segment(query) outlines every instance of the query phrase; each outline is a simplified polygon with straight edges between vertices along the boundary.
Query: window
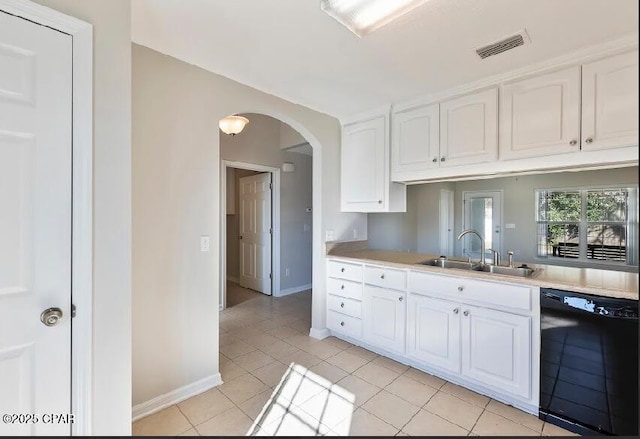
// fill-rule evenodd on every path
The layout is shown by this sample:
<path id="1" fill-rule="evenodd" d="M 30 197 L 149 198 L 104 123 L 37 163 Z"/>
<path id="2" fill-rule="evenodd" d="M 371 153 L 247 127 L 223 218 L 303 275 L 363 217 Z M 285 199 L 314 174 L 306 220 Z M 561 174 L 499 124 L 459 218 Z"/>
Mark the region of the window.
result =
<path id="1" fill-rule="evenodd" d="M 537 256 L 544 257 L 571 259 L 584 262 L 603 262 L 621 264 L 637 265 L 637 240 L 636 236 L 637 214 L 637 188 L 585 188 L 566 190 L 536 190 L 537 207 Z"/>

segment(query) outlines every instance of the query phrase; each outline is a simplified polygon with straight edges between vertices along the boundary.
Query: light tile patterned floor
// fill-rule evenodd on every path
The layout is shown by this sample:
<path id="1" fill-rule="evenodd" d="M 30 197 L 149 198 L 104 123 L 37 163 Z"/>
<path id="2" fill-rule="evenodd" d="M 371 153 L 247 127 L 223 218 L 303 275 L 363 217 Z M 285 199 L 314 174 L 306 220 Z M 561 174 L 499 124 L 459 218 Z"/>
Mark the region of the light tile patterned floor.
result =
<path id="1" fill-rule="evenodd" d="M 344 436 L 373 435 L 462 435 L 551 436 L 572 434 L 524 412 L 333 337 L 320 341 L 308 337 L 311 315 L 311 291 L 276 299 L 247 291 L 239 291 L 237 285 L 229 289 L 230 294 L 240 293 L 246 300 L 220 313 L 220 368 L 224 384 L 138 421 L 133 424 L 133 435 L 209 435 L 216 436 L 239 435 L 340 435 Z"/>

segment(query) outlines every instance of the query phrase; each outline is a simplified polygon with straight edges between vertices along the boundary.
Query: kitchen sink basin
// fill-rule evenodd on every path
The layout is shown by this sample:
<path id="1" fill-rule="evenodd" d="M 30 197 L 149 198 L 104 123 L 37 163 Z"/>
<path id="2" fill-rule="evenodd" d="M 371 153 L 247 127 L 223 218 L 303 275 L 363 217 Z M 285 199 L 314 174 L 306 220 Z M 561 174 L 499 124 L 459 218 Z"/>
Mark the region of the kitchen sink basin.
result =
<path id="1" fill-rule="evenodd" d="M 453 268 L 471 270 L 479 266 L 473 263 L 465 261 L 454 260 L 443 258 L 436 258 L 423 261 L 418 264 L 432 266 L 444 268 Z"/>
<path id="2" fill-rule="evenodd" d="M 502 275 L 522 277 L 530 277 L 535 273 L 535 269 L 523 265 L 519 267 L 511 267 L 491 265 L 481 265 L 472 262 L 442 258 L 437 258 L 435 259 L 431 259 L 420 262 L 417 264 L 445 268 L 451 268 L 477 271 Z"/>
<path id="3" fill-rule="evenodd" d="M 531 277 L 536 270 L 526 266 L 514 267 L 510 267 L 491 265 L 485 265 L 483 266 L 478 266 L 473 268 L 474 270 L 479 271 L 496 274 L 513 276 L 524 277 Z"/>

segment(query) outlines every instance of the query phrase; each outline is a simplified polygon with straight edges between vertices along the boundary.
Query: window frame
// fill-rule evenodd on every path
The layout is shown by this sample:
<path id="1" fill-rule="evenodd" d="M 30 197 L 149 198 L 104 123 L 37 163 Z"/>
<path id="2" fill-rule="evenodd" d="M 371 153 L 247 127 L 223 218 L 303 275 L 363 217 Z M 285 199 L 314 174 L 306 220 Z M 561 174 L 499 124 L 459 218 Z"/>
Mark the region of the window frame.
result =
<path id="1" fill-rule="evenodd" d="M 574 265 L 586 266 L 594 268 L 614 267 L 621 268 L 638 267 L 638 250 L 640 246 L 638 242 L 638 208 L 640 203 L 638 199 L 638 184 L 603 185 L 590 185 L 575 187 L 547 188 L 534 188 L 535 205 L 534 220 L 536 225 L 535 248 L 535 259 L 542 261 L 558 263 L 562 261 Z M 625 261 L 588 259 L 588 228 L 595 225 L 601 225 L 624 226 L 626 237 L 625 242 L 626 250 Z M 579 258 L 571 258 L 555 256 L 551 254 L 541 255 L 539 251 L 540 233 L 540 227 L 555 224 L 576 224 L 579 229 Z M 587 199 L 589 191 L 611 191 L 614 190 L 624 190 L 628 191 L 626 221 L 588 221 L 587 216 L 587 210 L 588 204 Z M 578 192 L 580 196 L 580 220 L 551 221 L 539 219 L 540 209 L 540 198 L 541 192 L 554 192 L 573 193 Z"/>

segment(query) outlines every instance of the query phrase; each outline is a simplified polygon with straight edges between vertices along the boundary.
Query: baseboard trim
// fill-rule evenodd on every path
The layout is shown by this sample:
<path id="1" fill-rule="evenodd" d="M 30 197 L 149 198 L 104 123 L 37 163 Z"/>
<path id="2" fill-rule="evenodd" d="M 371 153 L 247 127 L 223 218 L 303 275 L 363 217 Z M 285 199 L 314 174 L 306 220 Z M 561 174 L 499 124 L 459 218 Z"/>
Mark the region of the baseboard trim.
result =
<path id="1" fill-rule="evenodd" d="M 312 284 L 306 284 L 308 285 L 297 286 L 299 287 L 294 287 L 283 290 L 281 290 L 279 294 L 275 297 L 281 297 L 301 292 L 311 289 L 312 289 Z"/>
<path id="2" fill-rule="evenodd" d="M 326 338 L 330 336 L 331 335 L 329 330 L 325 328 L 326 329 L 321 329 L 311 328 L 310 331 L 309 336 L 316 339 L 321 340 Z"/>
<path id="3" fill-rule="evenodd" d="M 223 383 L 221 377 L 220 372 L 169 392 L 137 405 L 132 408 L 132 422 L 150 415 L 170 406 L 178 403 L 198 394 L 202 393 Z"/>
<path id="4" fill-rule="evenodd" d="M 239 283 L 239 278 L 234 276 L 227 275 L 226 277 L 227 281 L 230 281 L 235 283 Z"/>

